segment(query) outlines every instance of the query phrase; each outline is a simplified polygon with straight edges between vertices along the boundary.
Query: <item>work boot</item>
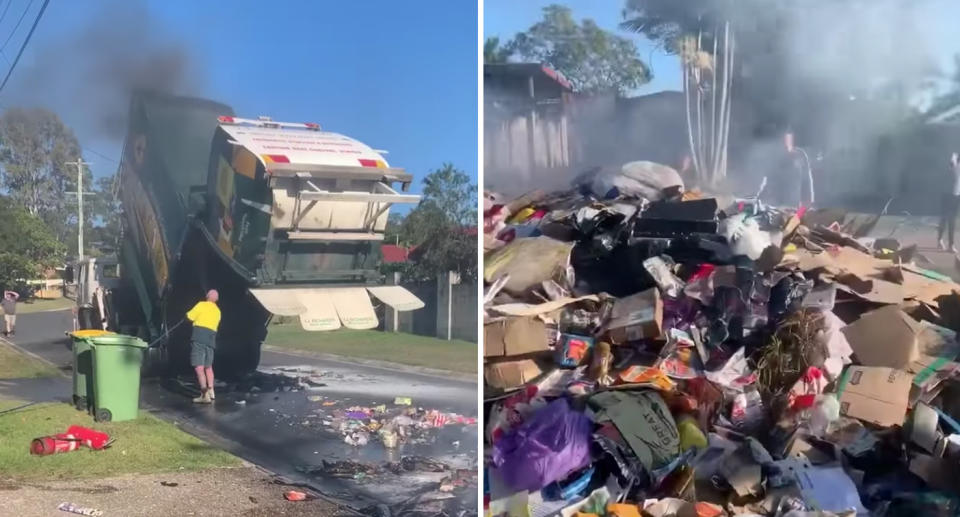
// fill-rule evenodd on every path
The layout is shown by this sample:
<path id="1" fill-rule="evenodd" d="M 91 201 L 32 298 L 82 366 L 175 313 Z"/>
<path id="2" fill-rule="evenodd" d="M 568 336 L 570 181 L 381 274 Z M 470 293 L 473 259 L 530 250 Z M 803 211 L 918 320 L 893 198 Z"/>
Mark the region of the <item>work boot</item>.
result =
<path id="1" fill-rule="evenodd" d="M 198 404 L 208 404 L 212 403 L 212 399 L 211 399 L 209 390 L 203 390 L 201 396 L 193 399 L 193 403 Z"/>

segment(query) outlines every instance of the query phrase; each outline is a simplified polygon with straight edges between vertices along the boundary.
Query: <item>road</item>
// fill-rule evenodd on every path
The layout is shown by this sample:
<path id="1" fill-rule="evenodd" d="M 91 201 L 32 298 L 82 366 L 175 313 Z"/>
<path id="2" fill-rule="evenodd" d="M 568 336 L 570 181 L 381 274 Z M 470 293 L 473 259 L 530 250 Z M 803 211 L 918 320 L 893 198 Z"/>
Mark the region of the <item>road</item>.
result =
<path id="1" fill-rule="evenodd" d="M 277 386 L 276 375 L 259 375 L 257 381 L 217 388 L 217 401 L 208 407 L 190 403 L 192 381 L 144 379 L 141 391 L 141 403 L 187 430 L 249 461 L 298 482 L 305 483 L 337 501 L 358 509 L 382 504 L 397 508 L 416 494 L 425 493 L 424 499 L 444 497 L 444 502 L 433 501 L 448 511 L 466 510 L 476 516 L 476 485 L 444 495 L 435 490 L 445 473 L 424 472 L 422 468 L 398 474 L 358 475 L 356 479 L 345 479 L 309 472 L 324 460 L 356 462 L 367 465 L 379 465 L 406 457 L 424 457 L 456 468 L 477 470 L 477 424 L 452 424 L 423 432 L 421 443 L 405 443 L 390 451 L 374 437 L 366 446 L 349 446 L 339 432 L 323 423 L 332 419 L 335 412 L 352 407 L 376 407 L 385 404 L 392 412 L 401 410 L 393 402 L 397 396 L 412 398 L 414 406 L 478 419 L 476 378 L 454 379 L 360 364 L 263 351 L 260 372 L 300 369 L 314 371 L 313 377 L 326 385 L 305 390 L 285 391 Z M 18 319 L 16 345 L 51 362 L 69 373 L 72 362 L 70 343 L 63 333 L 73 327 L 69 310 L 21 315 Z M 71 392 L 67 379 L 31 387 L 45 396 L 67 400 Z M 0 386 L 0 395 L 17 395 L 14 386 Z M 431 506 L 423 501 L 416 506 Z"/>

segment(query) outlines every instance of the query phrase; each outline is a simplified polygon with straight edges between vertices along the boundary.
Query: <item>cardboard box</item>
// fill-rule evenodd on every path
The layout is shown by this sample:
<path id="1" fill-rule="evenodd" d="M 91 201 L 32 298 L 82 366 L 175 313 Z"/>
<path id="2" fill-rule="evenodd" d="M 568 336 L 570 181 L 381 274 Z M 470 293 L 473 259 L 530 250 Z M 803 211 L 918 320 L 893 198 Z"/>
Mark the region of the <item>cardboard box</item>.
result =
<path id="1" fill-rule="evenodd" d="M 663 303 L 657 288 L 647 290 L 615 301 L 610 318 L 606 325 L 606 331 L 610 341 L 615 344 L 619 344 L 642 339 L 662 338 Z"/>
<path id="2" fill-rule="evenodd" d="M 905 369 L 919 358 L 918 337 L 922 329 L 920 324 L 896 306 L 888 306 L 864 314 L 859 320 L 843 328 L 842 331 L 861 364 L 867 366 Z"/>
<path id="3" fill-rule="evenodd" d="M 912 383 L 912 375 L 904 371 L 891 368 L 880 367 L 850 366 L 842 376 L 838 390 L 841 414 L 885 427 L 903 424 L 908 405 L 910 390 Z"/>
<path id="4" fill-rule="evenodd" d="M 496 357 L 513 356 L 550 351 L 547 326 L 540 320 L 532 317 L 516 317 L 494 322 L 484 326 L 484 357 Z"/>
<path id="5" fill-rule="evenodd" d="M 484 377 L 488 386 L 501 389 L 510 389 L 522 386 L 541 375 L 542 371 L 534 361 L 529 359 L 525 359 L 517 361 L 507 361 L 491 363 L 484 366 Z"/>

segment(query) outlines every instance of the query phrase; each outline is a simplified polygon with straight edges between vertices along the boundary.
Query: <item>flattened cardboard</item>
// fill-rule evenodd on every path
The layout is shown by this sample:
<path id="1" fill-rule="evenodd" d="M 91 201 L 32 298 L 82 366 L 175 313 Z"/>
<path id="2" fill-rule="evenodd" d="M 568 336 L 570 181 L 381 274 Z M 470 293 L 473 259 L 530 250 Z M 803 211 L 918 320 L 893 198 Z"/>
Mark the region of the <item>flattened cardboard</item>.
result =
<path id="1" fill-rule="evenodd" d="M 542 371 L 538 365 L 533 360 L 527 359 L 523 359 L 518 361 L 507 361 L 490 363 L 484 366 L 484 377 L 488 386 L 501 389 L 510 389 L 519 387 L 524 385 L 541 375 Z"/>
<path id="2" fill-rule="evenodd" d="M 903 424 L 908 405 L 912 376 L 905 371 L 882 367 L 852 366 L 845 371 L 838 387 L 841 414 L 880 426 L 887 427 Z"/>
<path id="3" fill-rule="evenodd" d="M 930 391 L 946 379 L 952 377 L 960 365 L 954 361 L 960 353 L 956 339 L 956 333 L 949 329 L 924 321 L 920 321 L 921 331 L 918 335 L 918 347 L 919 357 L 906 369 L 915 375 L 913 383 L 924 392 Z"/>
<path id="4" fill-rule="evenodd" d="M 888 306 L 867 313 L 854 323 L 843 328 L 842 331 L 861 364 L 865 366 L 884 367 L 904 369 L 919 358 L 918 345 L 918 335 L 921 330 L 920 324 L 896 306 Z"/>
<path id="5" fill-rule="evenodd" d="M 642 339 L 652 339 L 662 337 L 663 303 L 657 288 L 653 288 L 627 297 L 618 299 L 614 304 L 610 318 L 606 325 L 607 334 L 611 343 L 619 344 Z"/>
<path id="6" fill-rule="evenodd" d="M 517 317 L 490 323 L 484 326 L 484 357 L 494 357 L 515 356 L 534 353 L 551 351 L 549 343 L 546 325 L 540 320 L 530 317 Z"/>
<path id="7" fill-rule="evenodd" d="M 491 311 L 510 316 L 533 316 L 550 313 L 562 308 L 568 305 L 582 301 L 591 301 L 596 302 L 600 299 L 594 295 L 588 295 L 580 298 L 567 297 L 539 304 L 515 303 L 499 305 L 490 307 Z"/>

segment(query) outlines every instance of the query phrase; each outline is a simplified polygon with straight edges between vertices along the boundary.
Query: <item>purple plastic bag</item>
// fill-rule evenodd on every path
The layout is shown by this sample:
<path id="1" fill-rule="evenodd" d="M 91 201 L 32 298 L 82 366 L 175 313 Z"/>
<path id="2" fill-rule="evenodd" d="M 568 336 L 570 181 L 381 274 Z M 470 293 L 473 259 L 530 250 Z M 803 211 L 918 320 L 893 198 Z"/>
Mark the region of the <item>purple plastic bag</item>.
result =
<path id="1" fill-rule="evenodd" d="M 525 490 L 529 491 L 538 490 L 551 483 L 565 478 L 570 472 L 585 467 L 590 461 L 590 446 L 593 423 L 584 414 L 571 410 L 567 399 L 561 398 L 552 402 L 538 411 L 520 427 L 502 437 L 494 445 L 493 462 L 506 485 L 516 491 Z"/>

